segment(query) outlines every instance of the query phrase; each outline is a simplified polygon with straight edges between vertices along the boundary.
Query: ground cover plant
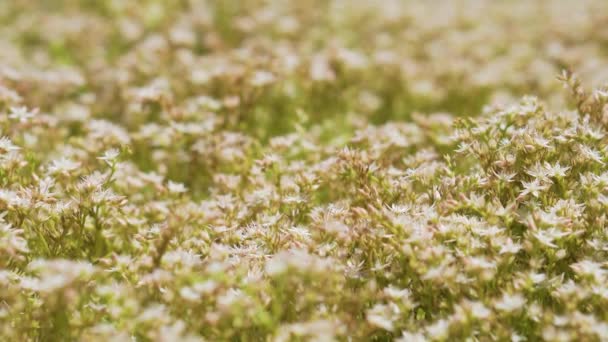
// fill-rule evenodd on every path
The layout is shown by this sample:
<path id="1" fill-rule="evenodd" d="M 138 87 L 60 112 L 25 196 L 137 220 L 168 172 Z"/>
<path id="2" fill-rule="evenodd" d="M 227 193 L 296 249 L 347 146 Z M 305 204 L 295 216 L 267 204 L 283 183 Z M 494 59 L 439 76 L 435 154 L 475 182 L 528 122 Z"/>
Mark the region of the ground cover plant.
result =
<path id="1" fill-rule="evenodd" d="M 0 341 L 608 341 L 608 135 L 608 1 L 599 0 L 555 1 L 231 0 L 89 0 L 0 0 Z"/>

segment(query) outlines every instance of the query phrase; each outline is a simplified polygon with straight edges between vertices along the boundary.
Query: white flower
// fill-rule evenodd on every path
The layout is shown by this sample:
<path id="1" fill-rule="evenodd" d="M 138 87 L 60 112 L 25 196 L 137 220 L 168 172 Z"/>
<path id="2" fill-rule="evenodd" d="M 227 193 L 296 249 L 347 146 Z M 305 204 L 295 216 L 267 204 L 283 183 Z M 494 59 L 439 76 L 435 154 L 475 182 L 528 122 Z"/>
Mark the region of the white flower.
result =
<path id="1" fill-rule="evenodd" d="M 164 90 L 162 86 L 155 84 L 149 86 L 143 87 L 136 90 L 134 95 L 137 100 L 142 102 L 149 101 L 156 101 L 160 99 L 164 94 Z"/>
<path id="2" fill-rule="evenodd" d="M 97 158 L 97 159 L 105 161 L 110 164 L 112 164 L 116 159 L 119 156 L 120 152 L 116 149 L 113 148 L 106 151 L 105 151 L 103 155 Z"/>
<path id="3" fill-rule="evenodd" d="M 526 338 L 514 332 L 511 335 L 511 342 L 518 342 L 525 341 L 526 339 Z"/>
<path id="4" fill-rule="evenodd" d="M 594 161 L 599 164 L 604 165 L 603 159 L 600 153 L 596 150 L 592 148 L 585 145 L 579 145 L 579 150 L 582 155 L 583 156 L 587 159 L 593 161 Z"/>
<path id="5" fill-rule="evenodd" d="M 16 252 L 26 253 L 29 252 L 27 241 L 22 237 L 23 230 L 19 229 L 16 229 L 9 224 L 0 224 L 0 251 L 7 252 L 10 254 L 8 256 Z"/>
<path id="6" fill-rule="evenodd" d="M 520 244 L 516 243 L 510 238 L 508 238 L 501 246 L 499 253 L 500 254 L 514 254 L 518 253 L 521 249 L 522 247 Z"/>
<path id="7" fill-rule="evenodd" d="M 313 58 L 310 64 L 310 78 L 314 81 L 333 81 L 336 77 L 336 76 L 330 65 L 328 59 L 321 55 L 317 55 L 313 57 Z"/>
<path id="8" fill-rule="evenodd" d="M 79 278 L 83 277 L 88 278 L 94 271 L 94 266 L 87 262 L 75 261 L 59 259 L 55 260 L 36 259 L 28 264 L 28 269 L 37 272 L 41 272 L 40 277 L 22 277 L 21 282 L 22 288 L 38 292 L 44 292 L 49 293 L 67 286 Z"/>
<path id="9" fill-rule="evenodd" d="M 491 315 L 492 311 L 486 307 L 483 303 L 479 302 L 476 302 L 471 305 L 471 315 L 476 318 L 479 319 L 485 319 L 489 317 Z"/>
<path id="10" fill-rule="evenodd" d="M 538 197 L 541 191 L 548 189 L 549 185 L 550 184 L 541 184 L 539 180 L 535 179 L 531 182 L 522 182 L 522 183 L 524 190 L 520 193 L 519 198 L 524 198 L 526 195 L 531 194 L 535 197 Z"/>
<path id="11" fill-rule="evenodd" d="M 88 189 L 88 190 L 97 189 L 101 188 L 102 186 L 105 182 L 108 176 L 97 171 L 95 171 L 95 172 L 89 175 L 84 176 L 78 185 L 79 188 L 83 190 Z"/>
<path id="12" fill-rule="evenodd" d="M 604 322 L 596 322 L 598 323 L 591 325 L 591 330 L 596 334 L 599 339 L 600 340 L 604 341 L 608 340 L 608 323 Z"/>
<path id="13" fill-rule="evenodd" d="M 608 99 L 608 91 L 599 89 L 596 89 L 593 93 L 594 96 L 596 100 L 600 100 L 604 101 Z"/>
<path id="14" fill-rule="evenodd" d="M 137 317 L 137 321 L 142 322 L 151 322 L 158 321 L 159 318 L 167 317 L 167 311 L 165 306 L 161 304 L 154 304 L 148 307 Z"/>
<path id="15" fill-rule="evenodd" d="M 18 120 L 18 121 L 22 123 L 26 122 L 37 114 L 38 110 L 39 109 L 28 110 L 26 107 L 22 106 L 20 107 L 11 107 L 10 110 L 9 118 Z"/>
<path id="16" fill-rule="evenodd" d="M 393 314 L 389 306 L 382 304 L 376 304 L 371 309 L 367 311 L 366 316 L 367 321 L 371 324 L 382 329 L 389 331 L 394 331 L 394 321 L 392 317 Z"/>
<path id="17" fill-rule="evenodd" d="M 550 228 L 545 230 L 537 230 L 533 235 L 540 243 L 548 247 L 557 248 L 558 246 L 553 243 L 556 239 L 559 239 L 570 234 L 567 232 L 563 232 L 555 228 Z"/>
<path id="18" fill-rule="evenodd" d="M 310 231 L 307 228 L 299 226 L 294 226 L 290 228 L 289 227 L 288 231 L 300 239 L 306 240 L 310 240 L 311 235 Z"/>
<path id="19" fill-rule="evenodd" d="M 167 187 L 170 193 L 177 194 L 187 192 L 187 188 L 184 185 L 184 184 L 178 182 L 168 181 Z"/>
<path id="20" fill-rule="evenodd" d="M 605 278 L 607 270 L 603 269 L 601 264 L 590 260 L 582 260 L 570 266 L 577 274 L 585 276 L 591 276 L 594 280 L 599 281 Z"/>
<path id="21" fill-rule="evenodd" d="M 521 309 L 525 305 L 526 301 L 524 297 L 520 294 L 516 294 L 510 295 L 505 293 L 501 299 L 494 305 L 496 309 L 501 311 L 508 312 L 512 312 Z"/>
<path id="22" fill-rule="evenodd" d="M 1 137 L 0 140 L 0 152 L 5 153 L 16 151 L 20 150 L 20 147 L 14 145 L 11 140 L 7 137 Z"/>
<path id="23" fill-rule="evenodd" d="M 267 275 L 273 276 L 281 274 L 287 271 L 287 270 L 289 266 L 287 262 L 287 261 L 282 258 L 278 257 L 275 256 L 267 261 L 265 265 L 265 271 Z"/>
<path id="24" fill-rule="evenodd" d="M 534 272 L 529 274 L 529 278 L 534 284 L 538 284 L 542 282 L 546 279 L 546 275 L 543 273 L 536 273 Z"/>
<path id="25" fill-rule="evenodd" d="M 50 174 L 66 174 L 80 167 L 81 164 L 79 163 L 64 157 L 61 158 L 53 161 L 51 165 L 50 165 L 48 169 Z"/>
<path id="26" fill-rule="evenodd" d="M 385 295 L 395 300 L 405 299 L 409 298 L 411 292 L 407 289 L 400 289 L 391 285 L 391 286 L 385 288 L 384 291 Z"/>
<path id="27" fill-rule="evenodd" d="M 10 205 L 13 205 L 17 203 L 20 203 L 22 200 L 19 195 L 15 192 L 10 190 L 2 189 L 0 189 L 0 201 Z"/>
<path id="28" fill-rule="evenodd" d="M 220 295 L 217 299 L 217 303 L 219 308 L 223 309 L 227 309 L 231 307 L 234 303 L 238 302 L 241 299 L 245 298 L 246 295 L 239 289 L 237 289 L 231 288 L 222 295 Z"/>
<path id="29" fill-rule="evenodd" d="M 447 266 L 443 264 L 438 266 L 428 269 L 426 273 L 422 276 L 422 279 L 427 280 L 435 280 L 439 279 L 445 274 Z"/>
<path id="30" fill-rule="evenodd" d="M 196 302 L 200 299 L 201 295 L 191 287 L 184 287 L 180 289 L 180 296 L 184 299 L 191 302 Z"/>
<path id="31" fill-rule="evenodd" d="M 426 330 L 429 337 L 433 339 L 438 340 L 444 339 L 447 337 L 449 330 L 449 325 L 450 325 L 448 321 L 444 319 L 441 319 L 429 326 L 427 326 Z"/>
<path id="32" fill-rule="evenodd" d="M 565 166 L 567 167 L 562 166 L 558 163 L 554 165 L 552 165 L 547 162 L 545 162 L 544 166 L 546 170 L 548 176 L 552 177 L 561 178 L 565 177 L 567 172 L 572 168 L 568 166 Z"/>
<path id="33" fill-rule="evenodd" d="M 253 86 L 260 87 L 268 85 L 272 83 L 276 80 L 276 78 L 271 72 L 265 71 L 256 71 L 253 75 L 250 81 L 250 82 Z"/>
<path id="34" fill-rule="evenodd" d="M 415 333 L 411 332 L 403 331 L 401 336 L 395 341 L 400 342 L 426 342 L 427 340 L 422 333 Z"/>
<path id="35" fill-rule="evenodd" d="M 496 263 L 491 260 L 487 258 L 482 256 L 478 257 L 479 256 L 475 256 L 473 257 L 469 257 L 464 260 L 466 266 L 472 269 L 491 269 L 496 268 Z"/>

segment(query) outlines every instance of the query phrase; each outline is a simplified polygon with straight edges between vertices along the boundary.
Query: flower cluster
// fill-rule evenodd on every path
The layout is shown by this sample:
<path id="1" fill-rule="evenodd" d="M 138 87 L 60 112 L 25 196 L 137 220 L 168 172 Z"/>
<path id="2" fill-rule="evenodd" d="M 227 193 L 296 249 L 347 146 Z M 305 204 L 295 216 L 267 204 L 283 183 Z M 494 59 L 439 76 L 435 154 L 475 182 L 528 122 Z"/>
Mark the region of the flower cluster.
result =
<path id="1" fill-rule="evenodd" d="M 368 1 L 362 0 L 260 1 L 256 0 L 110 1 L 56 0 L 52 1 L 4 1 L 0 6 L 0 337 L 1 341 L 344 341 L 549 340 L 608 341 L 608 91 L 603 86 L 608 83 L 608 2 L 600 0 L 558 1 Z"/>

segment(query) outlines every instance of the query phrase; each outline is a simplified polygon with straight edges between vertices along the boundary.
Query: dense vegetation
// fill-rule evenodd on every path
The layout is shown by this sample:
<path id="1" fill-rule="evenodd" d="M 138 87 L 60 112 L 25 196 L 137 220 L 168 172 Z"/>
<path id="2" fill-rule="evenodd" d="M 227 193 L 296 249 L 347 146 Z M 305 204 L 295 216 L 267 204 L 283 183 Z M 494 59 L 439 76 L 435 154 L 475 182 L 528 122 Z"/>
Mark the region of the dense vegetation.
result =
<path id="1" fill-rule="evenodd" d="M 466 340 L 529 341 L 608 340 L 608 90 L 608 0 L 549 1 L 233 0 L 0 0 L 0 341 L 387 341 Z"/>

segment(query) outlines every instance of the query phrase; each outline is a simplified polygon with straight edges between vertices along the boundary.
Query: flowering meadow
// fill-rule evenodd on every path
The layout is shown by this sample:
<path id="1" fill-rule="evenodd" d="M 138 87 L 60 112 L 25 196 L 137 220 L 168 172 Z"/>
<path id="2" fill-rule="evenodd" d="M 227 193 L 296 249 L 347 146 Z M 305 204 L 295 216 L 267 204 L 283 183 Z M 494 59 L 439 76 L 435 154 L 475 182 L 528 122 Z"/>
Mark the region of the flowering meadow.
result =
<path id="1" fill-rule="evenodd" d="M 608 341 L 608 87 L 608 0 L 438 0 L 434 1 L 380 0 L 4 0 L 0 2 L 0 341 L 515 341 Z"/>

